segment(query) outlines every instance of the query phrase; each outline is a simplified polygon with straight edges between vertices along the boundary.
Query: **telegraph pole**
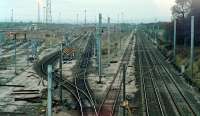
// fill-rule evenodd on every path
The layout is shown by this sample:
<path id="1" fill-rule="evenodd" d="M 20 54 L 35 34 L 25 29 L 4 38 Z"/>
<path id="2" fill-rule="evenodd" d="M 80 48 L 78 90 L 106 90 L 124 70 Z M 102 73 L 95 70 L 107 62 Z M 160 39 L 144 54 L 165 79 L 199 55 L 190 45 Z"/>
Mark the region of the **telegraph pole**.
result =
<path id="1" fill-rule="evenodd" d="M 159 22 L 158 24 L 157 28 L 157 32 L 156 36 L 157 34 L 156 39 L 156 45 L 158 46 L 159 33 L 160 27 L 159 26 Z"/>
<path id="2" fill-rule="evenodd" d="M 26 50 L 27 48 L 27 66 L 29 66 L 29 38 L 28 40 L 26 34 L 24 34 L 25 41 L 26 39 L 28 44 Z"/>
<path id="3" fill-rule="evenodd" d="M 124 17 L 124 13 L 122 11 L 121 16 L 121 27 L 120 25 L 121 28 L 121 32 L 123 29 Z"/>
<path id="4" fill-rule="evenodd" d="M 52 23 L 52 19 L 51 10 L 51 0 L 46 0 L 46 23 Z"/>
<path id="5" fill-rule="evenodd" d="M 11 22 L 13 23 L 14 22 L 14 18 L 13 13 L 14 15 L 13 11 L 14 12 L 12 8 L 11 10 Z"/>
<path id="6" fill-rule="evenodd" d="M 16 76 L 17 72 L 16 69 L 17 71 L 16 66 L 16 34 L 14 34 L 14 61 L 15 73 Z"/>
<path id="7" fill-rule="evenodd" d="M 99 22 L 97 30 L 97 43 L 98 47 L 97 45 L 98 53 L 97 51 L 98 57 L 98 65 L 99 79 L 99 83 L 102 83 L 101 79 L 102 77 L 102 71 L 101 56 L 101 36 L 102 22 L 102 15 L 100 12 L 99 17 Z"/>
<path id="8" fill-rule="evenodd" d="M 79 14 L 77 14 L 76 18 L 78 19 L 76 21 L 78 26 L 79 22 Z"/>
<path id="9" fill-rule="evenodd" d="M 122 28 L 123 18 L 123 12 L 121 13 L 120 24 L 120 33 L 122 32 Z M 121 38 L 122 39 L 120 34 L 120 49 L 120 51 L 122 47 L 122 43 L 121 40 L 122 42 Z"/>
<path id="10" fill-rule="evenodd" d="M 174 50 L 173 51 L 174 63 L 176 63 L 176 19 L 174 19 L 174 40 L 173 44 Z"/>
<path id="11" fill-rule="evenodd" d="M 123 64 L 123 100 L 125 103 L 126 99 L 126 82 L 125 84 L 126 80 L 126 64 Z M 125 108 L 123 108 L 123 116 L 125 116 L 126 112 Z"/>
<path id="12" fill-rule="evenodd" d="M 154 44 L 155 40 L 155 22 L 153 25 L 153 30 L 152 35 L 153 33 L 153 39 L 152 40 Z"/>
<path id="13" fill-rule="evenodd" d="M 87 14 L 86 8 L 84 12 L 85 14 L 85 26 L 87 23 L 87 16 L 86 12 Z"/>
<path id="14" fill-rule="evenodd" d="M 61 12 L 59 12 L 58 17 L 58 22 L 56 23 L 61 23 Z"/>
<path id="15" fill-rule="evenodd" d="M 119 13 L 117 16 L 117 19 L 118 31 L 120 31 L 120 27 L 119 24 L 120 26 L 119 21 Z"/>
<path id="16" fill-rule="evenodd" d="M 62 44 L 64 43 L 61 43 L 60 54 L 60 82 L 59 86 L 60 90 L 59 89 L 60 93 L 60 102 L 62 105 L 62 85 L 61 87 L 62 79 L 62 68 L 63 54 L 63 48 Z"/>
<path id="17" fill-rule="evenodd" d="M 40 23 L 40 4 L 41 6 L 40 0 L 37 0 L 38 6 L 38 23 Z"/>
<path id="18" fill-rule="evenodd" d="M 111 45 L 110 34 L 110 17 L 108 17 L 108 65 L 110 65 L 111 57 L 111 46 L 110 43 Z"/>
<path id="19" fill-rule="evenodd" d="M 191 16 L 191 52 L 190 61 L 191 65 L 190 63 L 191 66 L 192 76 L 193 79 L 193 68 L 194 54 L 194 16 Z"/>
<path id="20" fill-rule="evenodd" d="M 45 23 L 46 19 L 46 7 L 43 7 L 43 23 Z"/>

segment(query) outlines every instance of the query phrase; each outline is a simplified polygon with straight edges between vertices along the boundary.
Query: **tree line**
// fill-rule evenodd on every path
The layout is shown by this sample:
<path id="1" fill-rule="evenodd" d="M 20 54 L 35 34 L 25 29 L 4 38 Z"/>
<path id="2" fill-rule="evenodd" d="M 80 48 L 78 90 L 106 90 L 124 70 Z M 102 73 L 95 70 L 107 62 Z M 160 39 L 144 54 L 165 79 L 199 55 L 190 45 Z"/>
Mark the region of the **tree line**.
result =
<path id="1" fill-rule="evenodd" d="M 190 45 L 191 29 L 191 16 L 194 16 L 195 18 L 195 45 L 198 46 L 200 45 L 199 42 L 200 44 L 200 0 L 178 0 L 174 1 L 176 2 L 174 6 L 172 8 L 172 12 L 173 20 L 176 20 L 177 22 L 177 36 L 176 34 L 177 40 L 177 44 L 182 45 L 184 45 L 186 47 Z M 170 35 L 168 39 L 170 39 L 172 43 L 173 37 L 173 31 L 174 33 L 173 26 L 174 26 L 173 24 L 174 22 L 173 21 L 167 25 L 170 25 L 168 26 L 167 27 L 169 32 L 168 32 Z"/>

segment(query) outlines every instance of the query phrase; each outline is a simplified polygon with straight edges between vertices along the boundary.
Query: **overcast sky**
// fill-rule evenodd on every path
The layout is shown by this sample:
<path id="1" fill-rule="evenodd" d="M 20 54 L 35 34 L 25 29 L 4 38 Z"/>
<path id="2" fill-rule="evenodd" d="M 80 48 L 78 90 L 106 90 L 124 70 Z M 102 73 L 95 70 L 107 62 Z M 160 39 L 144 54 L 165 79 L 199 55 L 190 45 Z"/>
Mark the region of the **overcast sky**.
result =
<path id="1" fill-rule="evenodd" d="M 67 22 L 74 23 L 76 22 L 77 14 L 79 14 L 79 23 L 83 23 L 84 19 L 84 9 L 88 10 L 87 11 L 87 21 L 90 22 L 95 22 L 98 15 L 98 13 L 102 13 L 104 22 L 105 22 L 108 16 L 111 17 L 111 21 L 113 22 L 117 22 L 118 16 L 120 21 L 129 22 L 151 22 L 156 20 L 156 19 L 160 21 L 170 21 L 171 17 L 171 8 L 174 3 L 174 0 L 51 0 L 52 2 L 52 12 L 53 22 Z M 14 20 L 17 21 L 37 21 L 37 1 L 39 0 L 0 0 L 0 21 L 10 21 L 11 13 L 11 9 L 14 9 Z M 41 19 L 43 19 L 43 7 L 46 3 L 44 2 L 47 0 L 40 0 L 41 4 Z M 123 16 L 124 18 L 121 17 Z"/>

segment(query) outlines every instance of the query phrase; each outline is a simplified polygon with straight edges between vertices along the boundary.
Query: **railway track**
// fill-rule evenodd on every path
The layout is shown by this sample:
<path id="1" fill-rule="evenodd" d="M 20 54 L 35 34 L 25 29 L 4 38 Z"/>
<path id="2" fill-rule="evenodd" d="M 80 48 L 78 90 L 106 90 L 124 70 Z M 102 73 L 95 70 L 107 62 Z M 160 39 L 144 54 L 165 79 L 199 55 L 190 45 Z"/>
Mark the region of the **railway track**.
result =
<path id="1" fill-rule="evenodd" d="M 99 107 L 98 112 L 98 116 L 114 116 L 116 112 L 117 112 L 120 105 L 120 101 L 119 101 L 120 99 L 119 98 L 122 87 L 122 79 L 120 73 L 124 64 L 126 64 L 127 65 L 130 59 L 130 56 L 132 51 L 133 37 L 133 33 L 131 33 L 130 40 L 128 45 L 127 48 L 126 48 L 124 53 L 119 67 L 118 68 L 117 73 L 115 73 L 114 77 L 113 75 L 113 80 L 110 85 L 104 98 L 102 102 Z"/>
<path id="2" fill-rule="evenodd" d="M 89 91 L 90 89 L 85 78 L 86 76 L 86 69 L 87 67 L 83 68 L 81 68 L 83 69 L 78 71 L 80 72 L 77 72 L 75 77 L 76 83 L 73 83 L 65 79 L 62 79 L 60 85 L 61 83 L 62 87 L 72 94 L 78 103 L 80 107 L 80 111 L 82 116 L 83 116 L 85 111 L 84 112 L 83 97 L 85 101 L 87 99 L 93 108 L 95 108 L 94 102 L 92 97 L 91 99 L 91 90 L 89 94 Z M 56 53 L 49 55 L 51 56 L 47 56 L 42 60 L 35 65 L 35 70 L 43 77 L 47 77 L 47 66 L 50 65 L 54 65 L 57 61 L 59 58 L 59 52 L 54 52 Z M 54 72 L 54 77 L 53 79 L 55 83 L 59 83 L 60 81 L 59 75 L 55 73 Z M 79 84 L 82 84 L 77 81 L 78 80 L 83 80 L 82 82 L 85 86 L 87 90 L 86 92 L 83 88 L 80 88 Z M 91 47 L 89 47 L 85 49 L 87 51 L 83 52 L 83 56 L 87 55 L 89 56 L 89 48 Z M 86 65 L 88 65 L 89 58 L 90 57 L 86 57 L 87 60 L 86 61 L 84 57 L 82 61 L 80 61 L 81 63 L 87 61 Z M 86 46 L 90 45 L 88 44 L 88 42 Z M 84 76 L 82 75 L 83 73 L 84 75 Z M 80 66 L 82 65 L 77 65 Z M 90 54 L 92 54 L 91 52 Z"/>
<path id="3" fill-rule="evenodd" d="M 148 61 L 148 59 L 146 55 L 146 51 L 142 43 L 142 40 L 139 40 L 139 38 L 137 38 L 137 47 L 138 59 L 139 69 L 141 82 L 142 94 L 145 96 L 143 97 L 145 108 L 145 115 L 149 116 L 154 115 L 165 116 L 165 115 L 162 104 L 161 105 L 160 95 L 159 97 L 158 87 L 154 80 L 153 75 L 151 69 L 152 68 L 154 67 L 151 67 Z"/>
<path id="4" fill-rule="evenodd" d="M 155 65 L 157 61 L 157 64 L 161 67 L 156 67 L 156 70 L 159 75 L 159 77 L 167 77 L 165 78 L 160 78 L 163 82 L 166 88 L 167 88 L 167 92 L 168 92 L 174 105 L 176 109 L 176 110 L 180 116 L 185 116 L 183 115 L 188 116 L 188 115 L 191 116 L 197 116 L 197 115 L 193 108 L 187 99 L 184 94 L 180 89 L 173 76 L 163 63 L 162 62 L 164 61 L 161 61 L 158 55 L 155 51 L 158 51 L 152 47 L 154 49 L 150 49 L 152 54 L 149 54 L 149 57 L 151 57 L 152 63 L 153 64 Z M 176 93 L 174 92 L 175 90 L 176 92 Z M 170 85 L 168 84 L 171 83 Z"/>
<path id="5" fill-rule="evenodd" d="M 89 99 L 84 95 L 81 93 L 76 89 L 77 94 L 79 99 L 81 102 L 81 108 L 80 106 L 81 114 L 82 116 L 85 115 L 87 115 L 92 112 L 94 113 L 93 116 L 95 115 L 97 116 L 96 104 L 96 100 L 92 97 L 94 96 L 92 90 L 91 90 L 89 85 L 87 81 L 87 69 L 90 64 L 90 59 L 92 55 L 93 50 L 92 49 L 93 46 L 92 46 L 94 39 L 93 40 L 90 36 L 87 40 L 86 46 L 81 50 L 84 51 L 79 58 L 80 58 L 78 63 L 76 67 L 76 72 L 74 80 L 74 84 L 75 84 L 77 88 L 81 88 L 84 92 L 85 93 L 86 93 L 89 98 Z M 90 35 L 91 37 L 91 34 Z"/>
<path id="6" fill-rule="evenodd" d="M 185 116 L 197 116 L 197 114 L 188 100 L 183 93 L 174 79 L 173 75 L 168 69 L 164 63 L 165 61 L 160 58 L 158 51 L 153 45 L 150 40 L 149 40 L 145 38 L 140 38 L 141 42 L 139 46 L 143 46 L 143 48 L 139 49 L 143 51 L 143 56 L 140 54 L 138 54 L 139 59 L 145 60 L 140 57 L 146 57 L 146 62 L 148 62 L 149 63 L 144 65 L 142 64 L 140 65 L 144 68 L 143 69 L 146 67 L 148 71 L 147 72 L 152 74 L 153 76 L 151 77 L 153 82 L 151 83 L 156 83 L 153 85 L 159 85 L 152 90 L 150 89 L 145 90 L 144 88 L 146 88 L 145 85 L 149 87 L 149 83 L 143 83 L 143 94 L 145 102 L 145 110 L 147 115 L 155 115 L 156 112 L 152 112 L 152 107 L 156 108 L 157 107 L 156 111 L 160 111 L 161 114 L 161 108 L 162 106 L 163 115 L 174 116 L 172 115 Z M 157 91 L 157 97 L 152 97 L 152 100 L 154 100 L 158 101 L 158 98 L 161 99 L 157 103 L 159 105 L 155 104 L 152 106 L 148 104 L 148 98 L 146 97 L 151 97 L 144 92 L 149 92 Z M 161 107 L 159 108 L 158 109 L 158 105 Z M 141 81 L 142 79 L 144 77 L 141 77 Z"/>

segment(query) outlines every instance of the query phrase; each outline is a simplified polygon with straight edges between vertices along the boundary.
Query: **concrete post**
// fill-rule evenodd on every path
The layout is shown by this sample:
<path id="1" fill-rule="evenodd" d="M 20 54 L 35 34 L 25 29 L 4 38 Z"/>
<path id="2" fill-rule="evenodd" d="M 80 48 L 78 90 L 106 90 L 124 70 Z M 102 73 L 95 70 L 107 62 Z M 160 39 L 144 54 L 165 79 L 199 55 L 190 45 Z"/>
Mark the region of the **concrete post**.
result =
<path id="1" fill-rule="evenodd" d="M 48 99 L 47 104 L 48 102 L 47 106 L 48 104 L 47 108 L 48 112 L 47 110 L 47 116 L 52 116 L 52 65 L 48 65 Z"/>
<path id="2" fill-rule="evenodd" d="M 194 16 L 192 16 L 191 19 L 191 50 L 190 63 L 192 74 L 192 79 L 193 77 L 193 67 L 194 53 Z"/>
<path id="3" fill-rule="evenodd" d="M 174 34 L 173 47 L 173 53 L 174 63 L 176 63 L 176 19 L 174 19 Z"/>

